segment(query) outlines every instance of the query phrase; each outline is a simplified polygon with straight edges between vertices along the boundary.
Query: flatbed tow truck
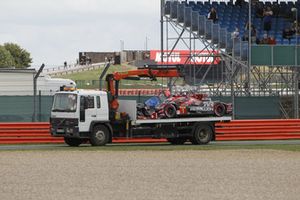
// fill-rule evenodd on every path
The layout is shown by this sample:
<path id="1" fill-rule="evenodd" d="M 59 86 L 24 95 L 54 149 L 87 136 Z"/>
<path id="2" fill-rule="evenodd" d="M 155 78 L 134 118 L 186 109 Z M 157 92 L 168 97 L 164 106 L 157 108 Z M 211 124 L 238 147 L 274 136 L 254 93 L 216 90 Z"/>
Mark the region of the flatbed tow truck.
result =
<path id="1" fill-rule="evenodd" d="M 215 139 L 215 123 L 222 121 L 230 121 L 232 117 L 202 117 L 204 116 L 170 118 L 162 119 L 137 119 L 137 103 L 133 100 L 118 100 L 118 85 L 120 80 L 130 78 L 149 77 L 153 79 L 157 77 L 176 77 L 180 76 L 179 70 L 175 69 L 154 70 L 150 69 L 139 69 L 125 72 L 117 72 L 106 75 L 107 87 L 107 91 L 73 90 L 60 91 L 55 94 L 50 120 L 52 137 L 64 137 L 65 143 L 71 146 L 79 146 L 80 144 L 89 142 L 94 146 L 102 146 L 112 142 L 112 138 L 157 138 L 155 139 L 165 138 L 172 144 L 183 144 L 188 141 L 194 144 L 206 144 Z"/>

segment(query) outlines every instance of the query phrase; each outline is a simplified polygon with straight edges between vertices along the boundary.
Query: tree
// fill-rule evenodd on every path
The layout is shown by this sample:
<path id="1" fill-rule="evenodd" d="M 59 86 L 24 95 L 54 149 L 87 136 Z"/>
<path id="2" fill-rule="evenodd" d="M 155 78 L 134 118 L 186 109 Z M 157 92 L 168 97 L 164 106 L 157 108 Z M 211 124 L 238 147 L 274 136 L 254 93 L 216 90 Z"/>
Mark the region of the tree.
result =
<path id="1" fill-rule="evenodd" d="M 21 48 L 18 44 L 10 43 L 5 43 L 4 46 L 7 51 L 9 51 L 14 60 L 14 66 L 17 68 L 28 68 L 32 62 L 32 58 L 30 57 L 30 53 L 26 51 L 27 50 Z"/>
<path id="2" fill-rule="evenodd" d="M 6 48 L 0 45 L 0 68 L 8 68 L 14 66 L 15 62 L 14 64 L 14 59 L 8 50 L 6 50 Z"/>

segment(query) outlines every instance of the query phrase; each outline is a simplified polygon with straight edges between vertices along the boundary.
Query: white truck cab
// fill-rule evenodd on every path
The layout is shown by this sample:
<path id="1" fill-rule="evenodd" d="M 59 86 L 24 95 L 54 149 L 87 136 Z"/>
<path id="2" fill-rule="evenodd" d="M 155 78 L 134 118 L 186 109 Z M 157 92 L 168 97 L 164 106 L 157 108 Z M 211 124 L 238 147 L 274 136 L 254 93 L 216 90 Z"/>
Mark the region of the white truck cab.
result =
<path id="1" fill-rule="evenodd" d="M 69 91 L 65 91 L 57 92 L 54 97 L 54 100 L 51 112 L 51 134 L 54 136 L 61 136 L 65 137 L 66 143 L 71 143 L 71 146 L 78 146 L 75 144 L 83 142 L 78 139 L 89 139 L 91 130 L 93 128 L 92 125 L 97 123 L 106 124 L 108 130 L 110 129 L 109 124 L 109 113 L 108 104 L 107 93 L 103 91 L 81 90 L 76 90 L 70 89 Z"/>

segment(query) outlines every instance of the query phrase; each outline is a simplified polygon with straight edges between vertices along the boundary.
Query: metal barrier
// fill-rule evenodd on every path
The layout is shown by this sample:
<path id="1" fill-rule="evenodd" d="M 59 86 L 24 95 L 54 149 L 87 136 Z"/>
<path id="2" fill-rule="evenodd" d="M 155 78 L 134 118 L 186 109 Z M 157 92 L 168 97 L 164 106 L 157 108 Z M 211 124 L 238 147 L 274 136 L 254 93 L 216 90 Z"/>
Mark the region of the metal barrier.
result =
<path id="1" fill-rule="evenodd" d="M 216 129 L 215 127 L 216 135 L 216 140 L 265 140 L 300 139 L 300 119 L 283 119 L 281 120 L 236 120 L 229 122 L 224 122 L 216 123 Z"/>
<path id="2" fill-rule="evenodd" d="M 26 123 L 0 123 L 0 144 L 25 144 L 46 143 L 61 143 L 64 141 L 60 138 L 54 138 L 50 135 L 49 131 L 50 125 L 49 123 L 42 123 L 38 122 L 34 123 L 28 123 L 24 122 Z"/>
<path id="3" fill-rule="evenodd" d="M 282 120 L 236 120 L 228 122 L 222 122 L 216 123 L 216 141 L 253 140 L 275 140 L 300 139 L 300 120 L 296 119 L 288 120 L 284 119 Z M 50 135 L 49 130 L 50 126 L 49 123 L 43 123 L 37 122 L 35 123 L 0 123 L 0 144 L 31 144 L 40 143 L 38 144 L 47 143 L 64 143 L 63 138 L 55 138 Z M 166 142 L 165 139 L 137 138 L 132 139 L 122 138 L 113 139 L 113 143 L 149 143 Z"/>

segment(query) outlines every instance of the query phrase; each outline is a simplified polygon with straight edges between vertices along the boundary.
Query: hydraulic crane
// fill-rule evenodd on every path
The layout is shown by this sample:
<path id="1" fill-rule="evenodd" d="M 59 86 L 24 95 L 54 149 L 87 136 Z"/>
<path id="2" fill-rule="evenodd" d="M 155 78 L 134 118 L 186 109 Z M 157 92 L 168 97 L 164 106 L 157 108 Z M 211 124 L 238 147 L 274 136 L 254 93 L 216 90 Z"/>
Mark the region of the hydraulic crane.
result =
<path id="1" fill-rule="evenodd" d="M 178 77 L 182 77 L 183 73 L 181 72 L 180 68 L 176 68 L 168 69 L 169 68 L 158 69 L 144 68 L 146 69 L 128 70 L 130 71 L 120 72 L 115 72 L 112 74 L 108 74 L 106 77 L 107 86 L 107 90 L 110 94 L 109 104 L 111 111 L 116 112 L 119 106 L 118 99 L 119 81 L 123 79 L 138 80 L 143 77 L 147 77 L 151 79 L 152 80 L 156 80 L 157 77 L 165 77 L 169 78 Z"/>

